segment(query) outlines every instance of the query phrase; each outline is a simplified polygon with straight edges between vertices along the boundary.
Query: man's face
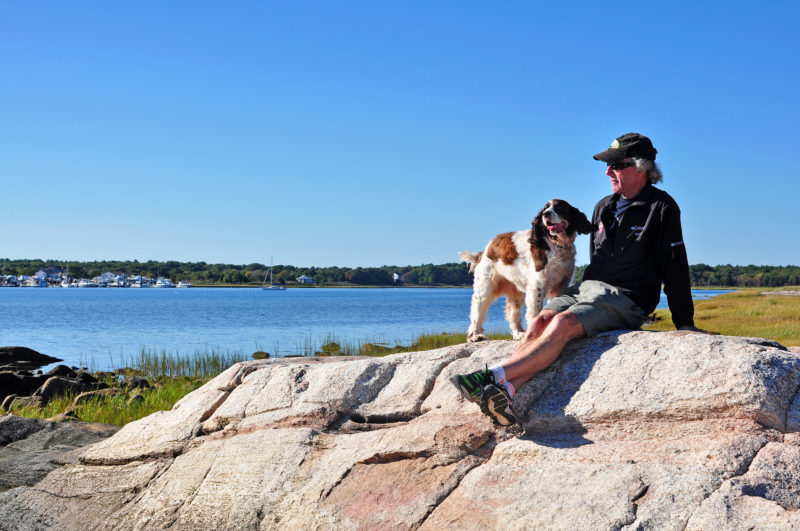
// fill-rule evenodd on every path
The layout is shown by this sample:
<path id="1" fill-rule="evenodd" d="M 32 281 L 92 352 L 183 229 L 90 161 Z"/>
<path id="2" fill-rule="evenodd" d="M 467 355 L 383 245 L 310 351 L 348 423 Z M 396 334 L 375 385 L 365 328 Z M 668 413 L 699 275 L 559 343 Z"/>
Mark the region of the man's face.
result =
<path id="1" fill-rule="evenodd" d="M 646 170 L 639 172 L 630 159 L 626 159 L 620 163 L 609 164 L 606 173 L 610 178 L 611 185 L 613 193 L 619 193 L 626 198 L 632 198 L 636 196 L 646 184 Z M 616 167 L 625 166 L 628 164 L 632 165 L 619 169 L 613 169 Z"/>

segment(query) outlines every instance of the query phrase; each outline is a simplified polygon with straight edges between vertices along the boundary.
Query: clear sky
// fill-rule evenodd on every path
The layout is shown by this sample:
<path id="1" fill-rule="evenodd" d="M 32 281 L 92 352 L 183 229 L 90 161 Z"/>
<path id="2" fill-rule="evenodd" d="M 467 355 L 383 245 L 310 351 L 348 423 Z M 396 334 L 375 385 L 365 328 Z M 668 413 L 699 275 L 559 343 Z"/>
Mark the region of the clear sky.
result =
<path id="1" fill-rule="evenodd" d="M 17 2 L 0 0 L 0 257 L 75 260 L 168 260 L 246 264 L 251 262 L 343 267 L 456 262 L 458 250 L 480 250 L 495 233 L 523 229 L 549 198 L 563 198 L 590 214 L 596 201 L 611 191 L 604 164 L 591 158 L 621 134 L 635 130 L 652 137 L 665 178 L 661 186 L 679 202 L 690 263 L 800 265 L 797 215 L 800 186 L 796 157 L 800 147 L 800 4 L 796 2 L 535 2 L 419 1 L 261 2 L 251 1 Z M 588 263 L 588 236 L 578 241 L 578 264 Z"/>

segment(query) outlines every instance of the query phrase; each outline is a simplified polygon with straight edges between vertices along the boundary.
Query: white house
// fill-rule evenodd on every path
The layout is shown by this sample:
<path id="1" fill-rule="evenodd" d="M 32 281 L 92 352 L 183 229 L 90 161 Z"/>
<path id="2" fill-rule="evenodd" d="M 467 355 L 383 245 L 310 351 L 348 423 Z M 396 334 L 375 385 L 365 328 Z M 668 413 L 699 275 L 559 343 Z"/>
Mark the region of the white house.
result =
<path id="1" fill-rule="evenodd" d="M 297 281 L 302 284 L 312 284 L 316 283 L 314 279 L 306 275 L 302 275 L 302 276 L 296 278 Z"/>

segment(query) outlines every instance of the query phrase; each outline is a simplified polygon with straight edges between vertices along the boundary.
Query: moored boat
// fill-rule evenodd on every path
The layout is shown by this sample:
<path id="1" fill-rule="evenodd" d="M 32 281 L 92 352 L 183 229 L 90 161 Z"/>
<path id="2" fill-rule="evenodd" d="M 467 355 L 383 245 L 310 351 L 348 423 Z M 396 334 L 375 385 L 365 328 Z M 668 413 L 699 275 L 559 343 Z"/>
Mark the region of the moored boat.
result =
<path id="1" fill-rule="evenodd" d="M 171 279 L 159 277 L 156 282 L 153 286 L 155 288 L 173 288 L 175 287 Z"/>
<path id="2" fill-rule="evenodd" d="M 262 285 L 262 290 L 275 291 L 282 291 L 287 289 L 286 287 L 281 285 L 277 285 L 273 283 L 272 268 L 273 267 L 272 262 L 272 257 L 271 259 L 271 264 L 267 274 L 266 273 L 264 281 Z M 269 285 L 266 285 L 267 279 L 269 277 Z"/>

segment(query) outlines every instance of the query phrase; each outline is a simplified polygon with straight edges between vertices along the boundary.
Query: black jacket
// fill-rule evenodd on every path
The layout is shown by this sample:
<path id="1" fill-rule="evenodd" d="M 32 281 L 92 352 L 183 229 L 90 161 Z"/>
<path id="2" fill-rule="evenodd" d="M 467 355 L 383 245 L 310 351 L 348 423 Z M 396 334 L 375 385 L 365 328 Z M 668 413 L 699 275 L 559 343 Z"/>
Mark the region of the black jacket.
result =
<path id="1" fill-rule="evenodd" d="M 583 276 L 584 280 L 599 280 L 617 287 L 632 299 L 648 314 L 654 310 L 659 301 L 662 282 L 675 327 L 693 325 L 694 308 L 691 297 L 691 289 L 688 262 L 682 235 L 679 206 L 669 194 L 647 183 L 622 216 L 619 226 L 615 228 L 614 209 L 620 194 L 613 194 L 602 199 L 594 208 L 593 221 L 598 230 L 591 235 L 590 245 L 591 261 Z"/>

